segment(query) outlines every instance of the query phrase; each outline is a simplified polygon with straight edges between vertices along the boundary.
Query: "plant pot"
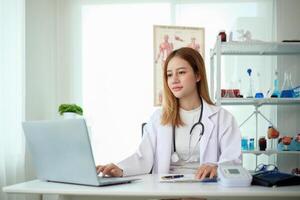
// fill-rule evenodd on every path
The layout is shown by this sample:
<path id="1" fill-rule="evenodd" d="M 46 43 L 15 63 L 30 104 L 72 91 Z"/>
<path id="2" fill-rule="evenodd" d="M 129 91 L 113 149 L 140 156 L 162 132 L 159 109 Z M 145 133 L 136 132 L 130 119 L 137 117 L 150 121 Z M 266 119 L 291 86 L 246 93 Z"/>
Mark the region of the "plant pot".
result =
<path id="1" fill-rule="evenodd" d="M 63 114 L 63 118 L 66 119 L 74 119 L 78 118 L 78 114 L 71 112 L 64 112 Z"/>

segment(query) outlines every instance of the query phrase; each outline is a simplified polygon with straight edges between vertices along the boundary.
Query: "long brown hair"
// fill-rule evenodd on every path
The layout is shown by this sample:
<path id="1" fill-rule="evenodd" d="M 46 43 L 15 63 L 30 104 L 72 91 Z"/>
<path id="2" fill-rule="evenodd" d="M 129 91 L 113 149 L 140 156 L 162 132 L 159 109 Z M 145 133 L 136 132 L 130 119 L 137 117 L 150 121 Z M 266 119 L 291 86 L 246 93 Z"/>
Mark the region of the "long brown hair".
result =
<path id="1" fill-rule="evenodd" d="M 163 77 L 163 102 L 162 104 L 163 108 L 161 122 L 162 125 L 167 125 L 169 124 L 177 127 L 183 125 L 182 121 L 179 114 L 179 100 L 173 94 L 168 86 L 167 67 L 169 62 L 172 58 L 177 57 L 181 58 L 188 62 L 192 68 L 195 74 L 200 75 L 200 81 L 197 82 L 197 89 L 199 96 L 203 98 L 207 103 L 212 105 L 214 104 L 209 97 L 209 93 L 207 79 L 206 75 L 205 66 L 203 59 L 199 52 L 191 48 L 185 47 L 172 51 L 167 58 L 164 64 Z"/>

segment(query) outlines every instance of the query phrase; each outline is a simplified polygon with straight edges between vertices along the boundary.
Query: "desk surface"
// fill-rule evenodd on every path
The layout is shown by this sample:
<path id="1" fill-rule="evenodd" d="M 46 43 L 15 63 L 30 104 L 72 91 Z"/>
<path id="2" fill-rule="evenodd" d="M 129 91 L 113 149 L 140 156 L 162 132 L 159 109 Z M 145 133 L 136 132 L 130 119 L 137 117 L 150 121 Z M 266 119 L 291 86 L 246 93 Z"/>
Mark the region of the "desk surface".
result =
<path id="1" fill-rule="evenodd" d="M 300 186 L 276 187 L 264 187 L 260 186 L 242 187 L 227 188 L 215 183 L 159 183 L 159 175 L 145 175 L 137 177 L 142 179 L 129 184 L 125 184 L 100 187 L 84 186 L 80 185 L 46 182 L 38 180 L 35 180 L 9 186 L 3 188 L 3 191 L 7 193 L 20 193 L 24 194 L 28 193 L 33 194 L 49 194 L 72 195 L 103 196 L 118 197 L 184 197 L 250 197 L 300 197 Z"/>

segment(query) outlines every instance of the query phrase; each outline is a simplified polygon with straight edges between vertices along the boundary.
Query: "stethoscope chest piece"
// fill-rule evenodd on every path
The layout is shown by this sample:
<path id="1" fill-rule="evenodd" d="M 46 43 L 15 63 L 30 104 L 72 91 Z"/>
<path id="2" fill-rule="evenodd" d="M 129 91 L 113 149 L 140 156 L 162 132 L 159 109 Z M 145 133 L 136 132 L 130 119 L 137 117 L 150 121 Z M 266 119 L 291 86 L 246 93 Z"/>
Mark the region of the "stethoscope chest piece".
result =
<path id="1" fill-rule="evenodd" d="M 173 152 L 171 156 L 171 161 L 174 163 L 178 162 L 180 160 L 179 156 L 177 152 Z"/>

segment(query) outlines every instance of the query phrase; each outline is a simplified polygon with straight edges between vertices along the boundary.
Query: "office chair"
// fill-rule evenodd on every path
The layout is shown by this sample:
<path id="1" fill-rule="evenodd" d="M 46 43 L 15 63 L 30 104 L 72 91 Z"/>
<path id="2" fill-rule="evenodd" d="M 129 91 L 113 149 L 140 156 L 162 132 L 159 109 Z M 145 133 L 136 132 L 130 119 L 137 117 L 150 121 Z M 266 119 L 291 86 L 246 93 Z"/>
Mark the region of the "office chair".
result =
<path id="1" fill-rule="evenodd" d="M 141 128 L 142 130 L 141 129 L 142 137 L 143 137 L 145 125 L 147 124 L 145 121 L 144 123 L 142 123 Z M 153 166 L 149 173 L 150 174 L 152 174 L 153 168 Z"/>
<path id="2" fill-rule="evenodd" d="M 144 128 L 147 123 L 145 122 L 143 123 L 142 123 L 141 127 L 142 131 L 141 129 L 142 137 L 144 133 Z"/>

